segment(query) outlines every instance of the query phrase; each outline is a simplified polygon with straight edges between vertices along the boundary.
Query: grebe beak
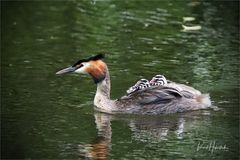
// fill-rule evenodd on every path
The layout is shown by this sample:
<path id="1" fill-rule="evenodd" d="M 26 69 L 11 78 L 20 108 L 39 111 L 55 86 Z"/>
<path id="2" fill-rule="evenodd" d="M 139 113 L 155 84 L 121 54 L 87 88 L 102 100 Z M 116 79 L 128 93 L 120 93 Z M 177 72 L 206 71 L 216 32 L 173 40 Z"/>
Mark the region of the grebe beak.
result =
<path id="1" fill-rule="evenodd" d="M 78 68 L 74 67 L 70 66 L 72 67 L 68 67 L 57 72 L 56 73 L 57 75 L 69 73 L 73 72 Z"/>

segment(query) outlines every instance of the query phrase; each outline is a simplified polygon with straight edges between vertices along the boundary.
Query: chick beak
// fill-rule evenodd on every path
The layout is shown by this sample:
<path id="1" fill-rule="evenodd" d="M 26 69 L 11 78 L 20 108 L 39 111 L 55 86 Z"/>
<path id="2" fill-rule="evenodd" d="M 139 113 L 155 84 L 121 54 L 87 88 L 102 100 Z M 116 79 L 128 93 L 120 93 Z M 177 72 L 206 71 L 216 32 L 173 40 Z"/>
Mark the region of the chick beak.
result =
<path id="1" fill-rule="evenodd" d="M 152 85 L 155 83 L 154 80 L 152 80 L 149 82 L 151 86 Z"/>
<path id="2" fill-rule="evenodd" d="M 69 67 L 68 67 L 57 72 L 56 73 L 57 75 L 69 73 L 74 72 L 76 69 L 76 67 L 71 67 L 73 66 Z"/>

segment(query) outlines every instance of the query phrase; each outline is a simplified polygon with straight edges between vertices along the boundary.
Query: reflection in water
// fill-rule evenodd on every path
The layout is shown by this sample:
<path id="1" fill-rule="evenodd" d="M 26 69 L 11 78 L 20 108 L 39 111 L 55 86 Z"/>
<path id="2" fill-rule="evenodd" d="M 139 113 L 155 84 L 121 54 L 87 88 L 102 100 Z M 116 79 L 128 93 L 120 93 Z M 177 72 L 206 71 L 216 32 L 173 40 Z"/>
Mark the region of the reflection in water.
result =
<path id="1" fill-rule="evenodd" d="M 133 120 L 129 120 L 129 126 L 132 132 L 133 136 L 134 139 L 138 141 L 151 143 L 154 142 L 154 143 L 163 141 L 164 140 L 168 140 L 168 137 L 170 133 L 173 139 L 173 137 L 174 137 L 178 139 L 182 139 L 185 131 L 192 127 L 193 124 L 197 122 L 192 119 L 193 120 L 189 120 L 189 115 L 190 116 L 193 116 L 193 113 L 186 113 L 182 114 L 177 115 L 179 116 L 174 117 L 167 115 L 163 115 L 159 117 L 148 117 L 138 118 Z M 187 116 L 188 118 L 186 121 Z"/>
<path id="2" fill-rule="evenodd" d="M 131 123 L 129 125 L 132 131 L 133 131 L 133 135 L 134 139 L 143 142 L 159 142 L 163 140 L 167 140 L 167 135 L 168 137 L 169 132 L 174 131 L 176 135 L 176 137 L 180 139 L 182 138 L 182 134 L 184 130 L 184 119 L 180 117 L 178 121 L 172 121 L 172 122 L 168 120 L 161 120 L 158 118 L 159 119 L 155 119 L 146 121 L 131 121 Z"/>
<path id="3" fill-rule="evenodd" d="M 109 153 L 109 148 L 111 144 L 111 138 L 112 134 L 111 125 L 111 116 L 106 114 L 96 112 L 94 115 L 95 119 L 96 127 L 98 131 L 97 137 L 96 138 L 93 143 L 89 144 L 81 145 L 79 145 L 80 156 L 81 155 L 88 158 L 99 159 L 106 159 Z"/>
<path id="4" fill-rule="evenodd" d="M 194 31 L 201 30 L 202 27 L 200 25 L 192 26 L 188 26 L 182 25 L 183 29 L 183 32 Z"/>
<path id="5" fill-rule="evenodd" d="M 117 115 L 110 115 L 105 113 L 95 112 L 94 114 L 97 131 L 98 131 L 97 136 L 91 144 L 78 145 L 78 149 L 80 153 L 81 157 L 84 157 L 96 159 L 108 159 L 112 144 L 111 145 L 112 135 L 111 121 L 126 121 L 132 133 L 132 141 L 137 141 L 141 143 L 145 143 L 147 147 L 153 144 L 157 144 L 163 141 L 168 140 L 170 134 L 172 139 L 174 137 L 181 140 L 184 136 L 184 134 L 188 129 L 192 130 L 198 121 L 194 120 L 194 116 L 199 114 L 199 112 L 188 113 L 180 114 L 176 117 L 164 115 L 159 117 L 159 116 L 154 117 L 146 116 L 141 116 L 135 117 L 137 116 L 121 115 L 123 116 Z M 209 111 L 205 111 L 200 114 L 206 114 L 206 112 L 209 114 L 211 113 Z"/>

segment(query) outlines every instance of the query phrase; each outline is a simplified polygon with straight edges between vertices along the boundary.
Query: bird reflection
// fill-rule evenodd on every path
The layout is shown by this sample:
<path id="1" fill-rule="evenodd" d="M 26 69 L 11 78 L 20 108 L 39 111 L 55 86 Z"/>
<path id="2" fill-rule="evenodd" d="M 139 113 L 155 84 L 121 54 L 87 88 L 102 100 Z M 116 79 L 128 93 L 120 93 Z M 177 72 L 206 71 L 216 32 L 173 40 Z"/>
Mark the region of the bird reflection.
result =
<path id="1" fill-rule="evenodd" d="M 111 144 L 111 138 L 112 134 L 111 127 L 111 117 L 110 115 L 97 112 L 94 115 L 95 119 L 96 127 L 98 131 L 97 137 L 94 139 L 93 143 L 84 145 L 79 145 L 79 149 L 81 156 L 92 159 L 107 159 L 109 152 L 109 148 Z"/>
<path id="2" fill-rule="evenodd" d="M 79 150 L 82 156 L 86 158 L 95 159 L 108 159 L 109 154 L 111 149 L 111 138 L 112 136 L 111 121 L 127 121 L 129 128 L 132 132 L 132 139 L 142 142 L 147 143 L 160 143 L 164 140 L 167 140 L 169 136 L 174 134 L 177 139 L 182 139 L 187 130 L 192 128 L 200 121 L 195 121 L 195 114 L 199 119 L 199 113 L 203 114 L 201 112 L 187 113 L 175 115 L 166 115 L 153 117 L 147 116 L 111 115 L 105 113 L 95 112 L 94 114 L 96 126 L 98 132 L 97 136 L 91 144 L 87 144 L 79 146 Z"/>
<path id="3" fill-rule="evenodd" d="M 129 124 L 130 129 L 132 130 L 133 138 L 136 140 L 143 142 L 159 142 L 163 140 L 167 140 L 167 135 L 168 137 L 169 132 L 175 132 L 177 138 L 181 139 L 184 131 L 185 124 L 185 120 L 182 118 L 167 117 L 163 116 L 165 117 L 148 117 L 143 119 L 139 119 L 131 120 Z"/>

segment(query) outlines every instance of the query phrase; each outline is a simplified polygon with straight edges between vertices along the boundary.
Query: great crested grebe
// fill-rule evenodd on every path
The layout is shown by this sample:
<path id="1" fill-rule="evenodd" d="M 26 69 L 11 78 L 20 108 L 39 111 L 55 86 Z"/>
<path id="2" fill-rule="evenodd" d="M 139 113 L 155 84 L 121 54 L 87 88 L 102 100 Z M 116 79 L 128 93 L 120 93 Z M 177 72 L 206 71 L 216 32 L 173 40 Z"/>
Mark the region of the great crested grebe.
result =
<path id="1" fill-rule="evenodd" d="M 74 72 L 77 73 L 89 74 L 97 85 L 97 89 L 94 100 L 95 109 L 102 112 L 109 113 L 119 113 L 142 114 L 160 114 L 181 112 L 195 110 L 210 108 L 211 104 L 210 98 L 208 94 L 203 94 L 199 91 L 191 87 L 182 84 L 178 84 L 173 82 L 165 84 L 166 85 L 153 86 L 137 91 L 129 95 L 123 96 L 122 98 L 115 100 L 110 100 L 110 77 L 107 65 L 101 60 L 105 57 L 101 54 L 97 55 L 89 58 L 80 60 L 72 66 L 61 70 L 55 73 L 59 75 L 61 74 Z"/>

